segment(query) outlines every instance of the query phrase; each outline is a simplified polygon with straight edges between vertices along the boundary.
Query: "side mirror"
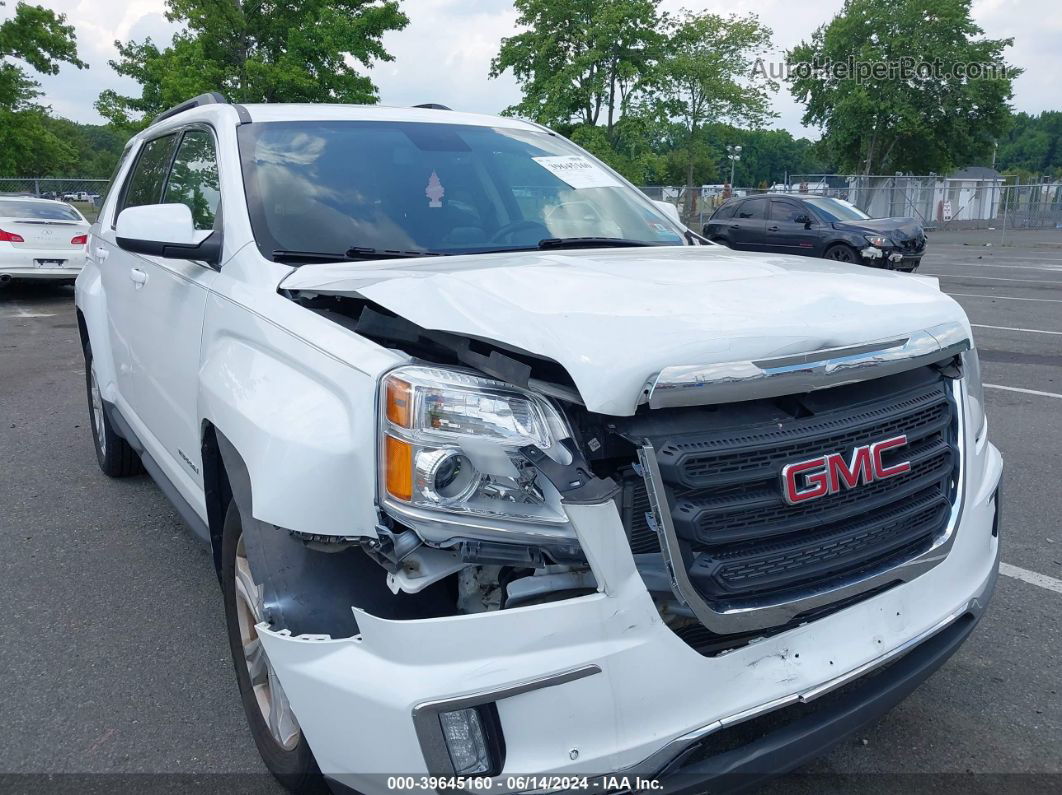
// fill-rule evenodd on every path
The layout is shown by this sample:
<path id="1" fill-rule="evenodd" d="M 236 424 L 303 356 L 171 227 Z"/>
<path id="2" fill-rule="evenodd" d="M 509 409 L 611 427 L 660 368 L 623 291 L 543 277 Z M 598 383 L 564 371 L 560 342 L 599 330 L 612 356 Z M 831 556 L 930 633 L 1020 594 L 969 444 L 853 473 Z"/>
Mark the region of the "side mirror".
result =
<path id="1" fill-rule="evenodd" d="M 797 217 L 796 222 L 803 224 L 806 228 L 810 228 L 813 223 L 813 219 L 808 215 L 804 215 Z"/>
<path id="2" fill-rule="evenodd" d="M 120 213 L 116 225 L 116 240 L 119 247 L 127 251 L 158 257 L 203 261 L 211 265 L 220 265 L 222 250 L 221 234 L 217 232 L 204 232 L 195 229 L 190 209 L 185 204 L 158 204 L 127 208 Z"/>
<path id="3" fill-rule="evenodd" d="M 677 207 L 670 202 L 659 200 L 653 200 L 653 203 L 666 215 L 677 224 L 682 227 L 685 228 L 683 224 Z"/>

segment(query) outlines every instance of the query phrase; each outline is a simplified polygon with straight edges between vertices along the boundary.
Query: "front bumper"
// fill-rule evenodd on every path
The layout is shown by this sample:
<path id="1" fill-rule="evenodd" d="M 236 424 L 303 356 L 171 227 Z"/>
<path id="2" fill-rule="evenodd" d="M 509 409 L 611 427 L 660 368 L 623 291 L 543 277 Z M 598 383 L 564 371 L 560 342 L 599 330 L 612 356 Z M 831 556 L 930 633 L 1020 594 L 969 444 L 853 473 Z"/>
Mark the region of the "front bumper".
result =
<path id="1" fill-rule="evenodd" d="M 360 635 L 345 639 L 298 638 L 260 626 L 260 637 L 324 774 L 366 794 L 387 791 L 387 776 L 446 773 L 426 761 L 437 757 L 414 716 L 441 705 L 495 702 L 507 749 L 501 779 L 515 775 L 597 775 L 628 770 L 646 775 L 668 774 L 669 785 L 680 789 L 712 779 L 778 773 L 807 759 L 894 705 L 947 658 L 967 635 L 989 599 L 997 570 L 996 491 L 1002 466 L 998 450 L 979 439 L 955 543 L 944 561 L 919 577 L 828 616 L 717 657 L 702 657 L 663 624 L 635 568 L 614 505 L 571 506 L 572 519 L 603 591 L 590 596 L 497 612 L 413 621 L 388 621 L 355 609 Z M 841 687 L 855 694 L 815 718 L 806 716 L 739 749 L 706 755 L 698 753 L 730 728 L 809 702 Z"/>
<path id="2" fill-rule="evenodd" d="M 865 264 L 893 270 L 914 271 L 919 265 L 925 251 L 911 252 L 894 247 L 890 248 L 884 248 L 868 245 L 859 252 Z"/>

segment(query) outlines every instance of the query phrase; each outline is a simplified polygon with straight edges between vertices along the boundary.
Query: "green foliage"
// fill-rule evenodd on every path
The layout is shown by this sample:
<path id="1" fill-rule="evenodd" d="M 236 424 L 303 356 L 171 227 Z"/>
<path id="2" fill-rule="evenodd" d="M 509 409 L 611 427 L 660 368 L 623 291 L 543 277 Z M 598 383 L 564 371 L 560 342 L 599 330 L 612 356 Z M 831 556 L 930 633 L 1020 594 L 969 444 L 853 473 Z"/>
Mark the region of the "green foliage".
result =
<path id="1" fill-rule="evenodd" d="M 87 66 L 77 58 L 76 39 L 73 28 L 65 23 L 65 16 L 49 9 L 20 2 L 16 5 L 14 16 L 0 23 L 0 108 L 19 110 L 28 107 L 39 94 L 38 85 L 25 69 L 9 60 L 14 57 L 21 60 L 41 74 L 58 74 L 61 64 L 68 63 L 82 69 Z M 0 0 L 0 7 L 7 4 Z"/>
<path id="2" fill-rule="evenodd" d="M 983 30 L 973 22 L 970 12 L 971 0 L 846 0 L 840 14 L 787 54 L 790 66 L 801 63 L 819 66 L 849 62 L 899 64 L 907 57 L 916 63 L 941 64 L 940 75 L 928 70 L 903 79 L 829 75 L 825 78 L 797 71 L 789 79 L 792 95 L 807 106 L 803 123 L 822 126 L 831 151 L 844 171 L 881 174 L 896 171 L 941 172 L 989 157 L 993 140 L 1005 129 L 1013 80 L 1021 71 L 1009 66 L 1006 76 L 978 80 L 956 75 L 955 65 L 976 63 L 1004 66 L 1003 52 L 1012 39 L 982 39 Z"/>
<path id="3" fill-rule="evenodd" d="M 183 26 L 168 47 L 161 48 L 149 38 L 141 42 L 116 42 L 120 57 L 110 65 L 120 74 L 132 78 L 142 85 L 140 97 L 127 97 L 110 90 L 102 92 L 96 103 L 97 110 L 114 124 L 126 127 L 142 126 L 155 115 L 191 97 L 209 91 L 220 91 L 234 102 L 323 102 L 372 103 L 378 99 L 375 84 L 351 65 L 393 60 L 380 41 L 384 32 L 403 29 L 409 22 L 396 0 L 307 0 L 279 3 L 243 2 L 236 0 L 167 0 L 167 18 Z"/>
<path id="4" fill-rule="evenodd" d="M 0 23 L 0 175 L 22 176 L 41 174 L 46 169 L 66 167 L 76 161 L 76 151 L 61 135 L 57 135 L 43 109 L 35 103 L 39 86 L 27 69 L 10 59 L 19 59 L 41 74 L 57 74 L 62 64 L 67 63 L 83 69 L 87 66 L 77 58 L 76 39 L 73 28 L 65 23 L 65 16 L 44 8 L 19 2 L 12 17 Z"/>
<path id="5" fill-rule="evenodd" d="M 661 36 L 657 11 L 660 0 L 515 0 L 519 24 L 528 28 L 525 32 L 503 39 L 499 53 L 492 62 L 490 76 L 496 77 L 511 69 L 523 91 L 523 101 L 505 111 L 546 124 L 559 126 L 574 122 L 596 126 L 604 109 L 606 125 L 610 136 L 618 115 L 625 111 L 629 102 L 660 57 Z"/>
<path id="6" fill-rule="evenodd" d="M 1062 176 L 1062 111 L 1050 111 L 1037 115 L 1019 113 L 1014 115 L 1006 135 L 1000 140 L 997 155 L 997 167 L 1001 172 L 1018 174 L 1022 182 L 1037 181 L 1042 175 Z"/>
<path id="7" fill-rule="evenodd" d="M 682 127 L 683 134 L 678 146 L 686 165 L 686 184 L 693 185 L 697 171 L 704 173 L 704 164 L 713 162 L 712 153 L 700 131 L 706 124 L 725 121 L 738 121 L 756 126 L 775 115 L 770 110 L 770 91 L 777 91 L 778 85 L 764 74 L 753 70 L 753 55 L 770 46 L 771 30 L 760 23 L 755 15 L 722 17 L 715 14 L 683 11 L 678 17 L 667 21 L 666 58 L 661 62 L 654 80 L 655 93 L 651 101 L 659 115 L 673 120 Z"/>

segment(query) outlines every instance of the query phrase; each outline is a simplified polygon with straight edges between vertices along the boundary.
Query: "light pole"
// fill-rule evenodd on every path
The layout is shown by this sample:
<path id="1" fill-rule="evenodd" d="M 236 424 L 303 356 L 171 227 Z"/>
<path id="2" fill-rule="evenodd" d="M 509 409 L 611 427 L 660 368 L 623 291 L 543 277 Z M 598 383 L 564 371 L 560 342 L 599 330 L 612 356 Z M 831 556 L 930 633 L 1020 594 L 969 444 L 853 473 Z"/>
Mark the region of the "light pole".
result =
<path id="1" fill-rule="evenodd" d="M 734 183 L 734 173 L 736 164 L 741 158 L 742 147 L 739 145 L 727 145 L 726 149 L 728 158 L 731 162 L 731 170 L 730 181 L 731 191 L 733 191 Z"/>

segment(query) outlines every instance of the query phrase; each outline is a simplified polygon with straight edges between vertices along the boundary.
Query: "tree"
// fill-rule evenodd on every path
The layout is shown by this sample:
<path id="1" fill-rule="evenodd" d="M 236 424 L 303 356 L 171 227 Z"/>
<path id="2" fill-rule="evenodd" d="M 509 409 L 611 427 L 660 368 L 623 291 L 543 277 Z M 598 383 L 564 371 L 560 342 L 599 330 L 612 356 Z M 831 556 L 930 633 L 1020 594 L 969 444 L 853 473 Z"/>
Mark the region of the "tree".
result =
<path id="1" fill-rule="evenodd" d="M 77 57 L 76 38 L 73 28 L 65 23 L 65 16 L 44 8 L 19 2 L 12 17 L 0 23 L 0 175 L 31 176 L 42 174 L 54 164 L 67 165 L 74 160 L 75 150 L 48 129 L 45 111 L 35 101 L 39 94 L 39 85 L 28 70 L 14 61 L 21 61 L 40 74 L 57 74 L 64 63 L 83 68 L 87 66 Z M 6 4 L 0 0 L 0 8 Z"/>
<path id="2" fill-rule="evenodd" d="M 10 62 L 12 58 L 22 60 L 40 74 L 58 74 L 61 64 L 68 63 L 79 68 L 88 68 L 77 56 L 76 39 L 73 27 L 65 24 L 65 16 L 49 9 L 20 2 L 16 6 L 14 16 L 0 24 L 0 108 L 18 110 L 29 106 L 38 95 L 39 84 L 20 65 Z M 5 0 L 0 0 L 0 7 L 6 6 Z"/>
<path id="3" fill-rule="evenodd" d="M 378 99 L 375 84 L 353 67 L 356 62 L 368 67 L 375 61 L 394 60 L 380 42 L 384 32 L 403 29 L 409 21 L 395 0 L 302 0 L 274 3 L 246 0 L 166 0 L 166 18 L 183 26 L 167 47 L 161 49 L 149 38 L 141 42 L 116 43 L 120 57 L 109 64 L 120 74 L 134 79 L 142 85 L 140 97 L 125 97 L 111 90 L 102 92 L 95 105 L 100 114 L 119 126 L 142 124 L 156 114 L 191 97 L 209 91 L 220 91 L 236 102 L 327 102 L 372 103 Z"/>
<path id="4" fill-rule="evenodd" d="M 500 51 L 491 64 L 490 76 L 495 78 L 511 69 L 523 91 L 522 101 L 504 111 L 550 125 L 564 126 L 573 122 L 597 126 L 604 110 L 607 135 L 611 137 L 618 119 L 659 56 L 660 34 L 657 10 L 660 0 L 515 0 L 519 23 L 526 31 L 502 40 Z"/>
<path id="5" fill-rule="evenodd" d="M 754 55 L 770 47 L 771 31 L 753 15 L 723 17 L 714 14 L 685 11 L 667 23 L 666 57 L 661 61 L 655 81 L 657 95 L 655 102 L 660 112 L 680 125 L 682 132 L 681 148 L 686 165 L 686 184 L 692 187 L 697 163 L 708 159 L 704 138 L 700 133 L 706 124 L 727 121 L 758 125 L 774 114 L 770 111 L 769 91 L 777 90 L 777 84 L 766 75 L 753 69 Z"/>
<path id="6" fill-rule="evenodd" d="M 1000 139 L 997 155 L 997 168 L 1006 173 L 1017 173 L 1023 181 L 1038 181 L 1042 175 L 1062 176 L 1062 111 L 1048 111 L 1038 115 L 1023 113 L 1015 114 L 1006 135 Z"/>
<path id="7" fill-rule="evenodd" d="M 840 14 L 787 54 L 791 93 L 806 106 L 803 123 L 823 127 L 827 144 L 843 169 L 868 175 L 904 171 L 941 173 L 989 156 L 994 140 L 1006 127 L 1013 80 L 1021 71 L 1005 64 L 1002 52 L 1013 40 L 982 38 L 983 30 L 973 22 L 970 12 L 971 0 L 846 0 Z M 977 65 L 978 76 L 967 67 Z"/>

